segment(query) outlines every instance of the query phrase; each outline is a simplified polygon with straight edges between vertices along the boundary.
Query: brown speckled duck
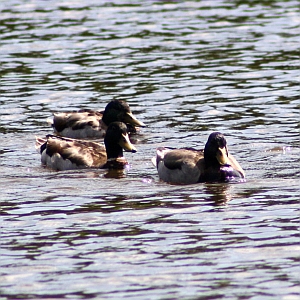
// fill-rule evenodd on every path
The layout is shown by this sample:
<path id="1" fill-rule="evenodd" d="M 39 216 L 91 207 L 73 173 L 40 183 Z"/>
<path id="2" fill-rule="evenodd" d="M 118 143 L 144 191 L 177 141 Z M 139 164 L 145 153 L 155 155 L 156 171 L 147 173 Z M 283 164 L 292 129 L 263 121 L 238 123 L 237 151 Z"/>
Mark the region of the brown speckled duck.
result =
<path id="1" fill-rule="evenodd" d="M 137 151 L 130 141 L 127 132 L 127 128 L 125 124 L 121 122 L 113 122 L 108 126 L 104 141 L 105 146 L 99 143 L 90 141 L 79 140 L 51 135 L 47 135 L 46 138 L 36 138 L 36 148 L 40 151 L 42 164 L 56 170 L 68 170 L 86 168 L 99 168 L 122 169 L 128 162 L 123 156 L 123 150 L 133 152 L 133 153 Z"/>
<path id="2" fill-rule="evenodd" d="M 205 146 L 204 150 L 196 150 L 191 148 L 173 149 L 161 147 L 157 149 L 157 155 L 152 160 L 153 163 L 157 168 L 160 179 L 168 183 L 181 184 L 190 184 L 204 182 L 241 182 L 245 181 L 245 173 L 239 164 L 233 156 L 229 154 L 226 140 L 223 134 L 218 132 L 211 133 Z"/>
<path id="3" fill-rule="evenodd" d="M 138 127 L 145 127 L 144 123 L 135 118 L 131 111 L 129 105 L 125 101 L 119 100 L 113 100 L 107 104 L 104 111 L 81 110 L 74 112 L 69 112 L 55 113 L 51 124 L 55 133 L 61 136 L 80 139 L 83 138 L 104 138 L 108 125 L 113 122 L 118 121 L 122 122 L 126 124 L 130 133 L 135 133 Z"/>

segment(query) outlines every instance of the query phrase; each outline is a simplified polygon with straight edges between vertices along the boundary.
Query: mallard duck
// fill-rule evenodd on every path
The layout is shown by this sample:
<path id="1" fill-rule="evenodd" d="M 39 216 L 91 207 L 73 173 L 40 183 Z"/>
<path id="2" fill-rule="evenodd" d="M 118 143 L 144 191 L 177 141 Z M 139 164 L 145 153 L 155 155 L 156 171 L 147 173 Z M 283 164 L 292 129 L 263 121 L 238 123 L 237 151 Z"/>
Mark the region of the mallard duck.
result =
<path id="1" fill-rule="evenodd" d="M 46 138 L 36 138 L 36 148 L 40 151 L 42 164 L 57 170 L 66 170 L 86 168 L 103 168 L 122 169 L 127 163 L 126 159 L 123 156 L 123 150 L 133 152 L 133 153 L 137 151 L 130 141 L 127 132 L 127 128 L 125 124 L 121 122 L 113 122 L 108 127 L 104 140 L 104 145 L 96 142 L 79 140 L 52 135 L 47 135 Z"/>
<path id="2" fill-rule="evenodd" d="M 223 134 L 219 132 L 211 133 L 205 146 L 204 150 L 196 150 L 192 148 L 173 149 L 161 147 L 157 149 L 157 155 L 151 160 L 157 168 L 160 179 L 166 182 L 178 184 L 190 184 L 202 182 L 217 182 L 240 181 L 244 181 L 245 175 L 244 171 L 234 157 L 228 153 L 228 149 L 226 140 Z"/>
<path id="3" fill-rule="evenodd" d="M 86 109 L 73 112 L 54 113 L 53 121 L 50 121 L 51 124 L 55 133 L 61 136 L 73 138 L 102 138 L 104 137 L 109 124 L 116 121 L 124 122 L 127 126 L 129 132 L 134 133 L 136 132 L 136 127 L 145 127 L 144 123 L 135 118 L 131 111 L 129 105 L 125 101 L 119 100 L 113 100 L 107 104 L 104 111 L 94 111 Z"/>

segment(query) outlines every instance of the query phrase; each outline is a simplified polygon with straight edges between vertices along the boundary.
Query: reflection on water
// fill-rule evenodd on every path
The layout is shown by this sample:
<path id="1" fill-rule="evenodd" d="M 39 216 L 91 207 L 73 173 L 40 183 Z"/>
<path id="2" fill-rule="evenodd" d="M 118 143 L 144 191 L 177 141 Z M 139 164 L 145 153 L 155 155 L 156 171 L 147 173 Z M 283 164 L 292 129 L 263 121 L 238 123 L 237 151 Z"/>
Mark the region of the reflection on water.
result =
<path id="1" fill-rule="evenodd" d="M 232 186 L 228 184 L 207 184 L 205 188 L 206 194 L 211 196 L 210 197 L 211 201 L 215 203 L 217 205 L 221 205 L 225 204 L 231 200 L 234 196 L 231 191 L 232 190 Z"/>
<path id="2" fill-rule="evenodd" d="M 109 178 L 116 179 L 124 178 L 126 175 L 125 170 L 118 170 L 110 169 L 112 170 L 107 170 L 105 174 L 104 175 L 105 178 Z"/>
<path id="3" fill-rule="evenodd" d="M 0 96 L 1 234 L 0 262 L 1 266 L 1 299 L 33 298 L 156 299 L 220 299 L 264 298 L 269 299 L 298 299 L 300 295 L 299 266 L 299 177 L 300 173 L 299 114 L 299 4 L 294 1 L 187 1 L 131 1 L 130 5 L 118 0 L 101 2 L 57 1 L 20 1 L 0 2 L 0 41 L 1 77 Z M 43 136 L 52 131 L 46 121 L 54 112 L 76 110 L 83 108 L 101 110 L 113 99 L 126 100 L 137 117 L 148 125 L 131 138 L 138 148 L 137 154 L 125 153 L 130 166 L 121 172 L 94 169 L 58 172 L 41 166 L 39 154 L 34 149 L 35 135 Z M 203 148 L 208 136 L 214 130 L 225 134 L 232 154 L 238 159 L 246 173 L 247 182 L 240 184 L 220 184 L 170 185 L 160 181 L 150 160 L 159 146 Z"/>

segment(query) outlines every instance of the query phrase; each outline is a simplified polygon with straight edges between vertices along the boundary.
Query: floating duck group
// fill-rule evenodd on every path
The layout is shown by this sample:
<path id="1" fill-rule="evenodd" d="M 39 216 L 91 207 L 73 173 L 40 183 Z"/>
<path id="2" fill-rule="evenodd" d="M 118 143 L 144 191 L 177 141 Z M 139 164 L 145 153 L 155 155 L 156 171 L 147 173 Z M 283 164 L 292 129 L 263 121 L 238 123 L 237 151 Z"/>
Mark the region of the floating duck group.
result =
<path id="1" fill-rule="evenodd" d="M 135 134 L 141 127 L 145 127 L 144 123 L 137 119 L 132 113 L 129 106 L 125 101 L 115 100 L 109 102 L 103 111 L 82 110 L 70 112 L 55 113 L 51 122 L 55 134 L 49 134 L 44 138 L 36 137 L 36 147 L 41 155 L 41 161 L 43 165 L 59 171 L 87 168 L 123 169 L 128 163 L 123 154 L 123 150 L 134 153 L 138 151 L 130 140 L 129 134 Z M 213 132 L 209 136 L 204 148 L 200 150 L 189 148 L 174 149 L 162 147 L 157 148 L 156 156 L 152 158 L 152 162 L 157 169 L 159 177 L 164 182 L 175 184 L 191 184 L 205 182 L 243 182 L 245 178 L 245 173 L 235 158 L 229 153 L 227 143 L 223 134 L 219 132 Z M 104 144 L 91 140 L 95 139 L 104 138 Z"/>

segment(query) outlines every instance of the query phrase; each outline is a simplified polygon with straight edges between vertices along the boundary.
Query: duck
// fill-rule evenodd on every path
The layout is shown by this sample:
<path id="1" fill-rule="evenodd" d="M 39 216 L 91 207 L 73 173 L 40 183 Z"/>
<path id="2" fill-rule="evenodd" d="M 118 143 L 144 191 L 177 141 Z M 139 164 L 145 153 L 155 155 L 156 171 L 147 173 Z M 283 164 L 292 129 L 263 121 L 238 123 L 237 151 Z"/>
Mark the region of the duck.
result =
<path id="1" fill-rule="evenodd" d="M 95 111 L 87 109 L 77 110 L 79 111 L 54 113 L 52 120 L 48 120 L 52 127 L 55 134 L 65 137 L 80 139 L 99 138 L 103 138 L 110 123 L 117 121 L 125 123 L 127 125 L 129 133 L 136 133 L 139 127 L 145 127 L 144 123 L 136 118 L 132 113 L 128 104 L 122 100 L 111 100 L 106 106 L 104 111 Z"/>
<path id="2" fill-rule="evenodd" d="M 67 138 L 51 134 L 48 135 L 44 138 L 36 137 L 36 149 L 41 153 L 41 161 L 43 165 L 58 171 L 79 169 L 86 168 L 120 169 L 122 169 L 128 164 L 127 160 L 123 157 L 123 150 L 135 153 L 137 150 L 134 145 L 130 142 L 127 130 L 127 126 L 121 122 L 113 122 L 108 126 L 104 141 L 104 145 L 99 142 Z"/>
<path id="3" fill-rule="evenodd" d="M 209 136 L 204 149 L 199 150 L 192 148 L 185 148 L 175 149 L 163 147 L 157 148 L 156 157 L 152 157 L 152 163 L 156 166 L 159 177 L 162 181 L 174 184 L 190 184 L 208 182 L 245 182 L 245 172 L 237 161 L 228 151 L 227 141 L 222 133 L 218 132 L 212 132 Z"/>

